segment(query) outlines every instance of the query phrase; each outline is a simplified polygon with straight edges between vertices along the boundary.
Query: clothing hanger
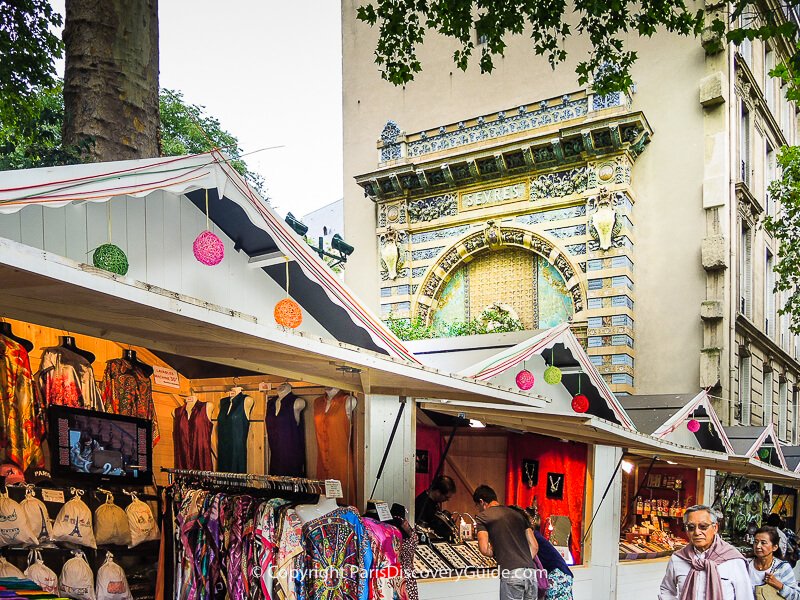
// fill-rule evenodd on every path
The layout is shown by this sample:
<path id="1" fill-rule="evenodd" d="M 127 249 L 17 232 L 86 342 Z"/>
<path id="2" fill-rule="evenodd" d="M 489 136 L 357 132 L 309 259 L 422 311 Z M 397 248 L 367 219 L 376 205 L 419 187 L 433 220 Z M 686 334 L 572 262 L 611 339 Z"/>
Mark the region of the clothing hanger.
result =
<path id="1" fill-rule="evenodd" d="M 94 354 L 88 351 L 79 348 L 76 344 L 74 336 L 69 335 L 65 335 L 59 337 L 60 343 L 59 347 L 67 349 L 85 358 L 90 364 L 94 362 L 96 358 Z"/>
<path id="2" fill-rule="evenodd" d="M 123 349 L 123 354 L 122 358 L 128 361 L 138 368 L 148 377 L 152 375 L 154 370 L 151 366 L 145 363 L 138 359 L 136 351 L 130 348 L 126 348 L 128 349 Z"/>
<path id="3" fill-rule="evenodd" d="M 28 340 L 14 335 L 12 328 L 10 323 L 4 320 L 0 320 L 0 334 L 20 344 L 29 353 L 33 350 L 34 344 Z"/>

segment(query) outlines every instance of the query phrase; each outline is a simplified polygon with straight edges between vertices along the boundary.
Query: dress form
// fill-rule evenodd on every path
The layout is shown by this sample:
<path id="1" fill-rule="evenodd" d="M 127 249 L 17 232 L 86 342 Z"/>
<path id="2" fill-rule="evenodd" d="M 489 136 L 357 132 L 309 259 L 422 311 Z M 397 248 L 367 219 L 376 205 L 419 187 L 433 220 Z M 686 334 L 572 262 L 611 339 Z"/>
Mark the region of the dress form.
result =
<path id="1" fill-rule="evenodd" d="M 303 524 L 308 522 L 326 515 L 339 508 L 335 499 L 326 497 L 321 495 L 317 504 L 299 505 L 295 509 Z"/>
<path id="2" fill-rule="evenodd" d="M 354 411 L 357 405 L 357 398 L 350 394 L 345 401 L 345 409 L 348 419 L 351 419 Z M 333 398 L 340 392 L 340 388 L 326 388 L 325 393 L 327 398 L 325 406 L 325 413 L 327 414 L 330 408 Z"/>
<path id="3" fill-rule="evenodd" d="M 293 391 L 291 385 L 287 382 L 278 387 L 277 399 L 275 405 L 275 416 L 277 416 L 280 412 L 283 399 Z M 299 426 L 302 412 L 306 407 L 306 401 L 299 397 L 294 400 L 293 409 L 295 421 Z"/>
<path id="4" fill-rule="evenodd" d="M 244 401 L 244 409 L 245 415 L 249 421 L 250 419 L 250 415 L 254 406 L 254 399 L 251 397 L 245 394 Z M 233 398 L 239 394 L 244 393 L 244 389 L 240 386 L 233 386 L 230 391 L 230 398 Z M 229 414 L 233 404 L 229 404 L 228 409 Z"/>

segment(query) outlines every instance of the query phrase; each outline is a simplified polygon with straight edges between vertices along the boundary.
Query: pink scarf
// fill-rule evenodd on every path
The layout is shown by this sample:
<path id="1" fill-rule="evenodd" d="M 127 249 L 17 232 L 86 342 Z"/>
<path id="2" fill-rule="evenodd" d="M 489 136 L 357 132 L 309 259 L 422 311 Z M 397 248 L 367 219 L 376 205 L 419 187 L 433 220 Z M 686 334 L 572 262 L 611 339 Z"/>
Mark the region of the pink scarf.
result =
<path id="1" fill-rule="evenodd" d="M 695 592 L 696 574 L 701 571 L 705 571 L 706 578 L 705 600 L 723 600 L 723 596 L 721 582 L 717 567 L 721 564 L 730 560 L 739 559 L 744 560 L 742 554 L 718 535 L 716 535 L 714 540 L 704 555 L 699 554 L 690 543 L 675 554 L 690 564 L 691 569 L 682 589 L 680 600 L 694 600 L 697 596 Z"/>

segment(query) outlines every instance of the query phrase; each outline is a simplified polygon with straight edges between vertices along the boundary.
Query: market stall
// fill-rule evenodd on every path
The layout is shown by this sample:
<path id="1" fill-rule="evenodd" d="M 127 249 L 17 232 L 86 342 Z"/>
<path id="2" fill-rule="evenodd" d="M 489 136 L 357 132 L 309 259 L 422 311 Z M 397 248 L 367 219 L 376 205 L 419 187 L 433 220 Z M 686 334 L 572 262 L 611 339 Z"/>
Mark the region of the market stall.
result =
<path id="1" fill-rule="evenodd" d="M 630 455 L 623 464 L 621 534 L 619 555 L 622 562 L 667 557 L 687 543 L 682 524 L 682 516 L 687 507 L 704 502 L 705 470 L 696 467 L 692 459 L 661 461 Z M 696 394 L 636 395 L 620 398 L 621 403 L 633 420 L 638 431 L 691 448 L 727 453 L 734 451 L 706 392 Z"/>
<path id="2" fill-rule="evenodd" d="M 127 460 L 109 470 L 136 471 L 143 480 L 166 483 L 163 471 L 183 463 L 201 468 L 212 453 L 211 469 L 223 470 L 222 481 L 288 468 L 274 456 L 291 443 L 305 450 L 306 460 L 290 466 L 284 488 L 313 477 L 338 482 L 342 491 L 315 488 L 315 495 L 365 507 L 369 494 L 409 505 L 412 496 L 406 457 L 414 452 L 401 450 L 379 466 L 384 478 L 375 482 L 385 438 L 384 428 L 409 396 L 523 403 L 527 406 L 545 406 L 540 398 L 421 366 L 409 351 L 369 313 L 266 205 L 227 171 L 228 165 L 213 154 L 181 159 L 88 165 L 0 174 L 0 314 L 12 330 L 0 329 L 4 343 L 18 353 L 23 346 L 14 337 L 31 341 L 29 377 L 41 371 L 48 348 L 60 348 L 59 355 L 82 356 L 80 382 L 93 389 L 103 373 L 123 365 L 136 372 L 134 387 L 148 398 L 141 403 L 119 401 L 100 405 L 82 398 L 74 410 L 102 409 L 67 420 L 66 443 L 82 425 L 97 425 L 98 433 L 86 450 L 127 456 L 105 432 L 101 416 L 110 412 L 141 410 L 153 445 L 145 479 L 143 465 Z M 4 447 L 3 459 L 38 468 L 44 458 L 30 448 L 43 414 L 31 412 L 31 422 L 16 423 L 24 451 Z M 191 242 L 199 232 L 213 233 L 222 246 L 212 248 L 223 261 L 212 267 L 206 249 Z M 119 251 L 97 260 L 95 266 L 84 264 L 88 253 L 112 241 Z M 213 477 L 205 475 L 182 481 L 183 490 L 209 491 Z M 28 554 L 12 544 L 1 552 L 19 563 Z M 175 540 L 167 532 L 164 564 L 181 567 L 170 561 Z M 177 506 L 175 498 L 162 500 L 151 508 L 157 522 L 161 508 Z M 126 506 L 113 480 L 103 481 L 119 504 Z M 105 554 L 88 556 L 94 573 Z M 272 421 L 285 416 L 280 432 L 270 432 Z M 158 550 L 138 554 L 152 565 Z M 275 309 L 287 300 L 290 314 Z M 304 436 L 286 438 L 289 428 Z M 57 508 L 64 500 L 46 500 Z"/>
<path id="3" fill-rule="evenodd" d="M 724 538 L 737 547 L 746 555 L 751 555 L 755 529 L 766 523 L 772 512 L 787 517 L 796 497 L 797 476 L 787 470 L 787 463 L 773 424 L 762 427 L 725 427 L 736 454 L 731 460 L 730 468 L 717 473 L 715 485 L 715 507 L 722 514 L 720 532 Z"/>
<path id="4" fill-rule="evenodd" d="M 417 444 L 429 463 L 441 455 L 446 445 L 448 425 L 435 415 L 461 416 L 485 428 L 464 427 L 449 451 L 456 456 L 445 464 L 445 472 L 454 476 L 458 488 L 452 510 L 457 511 L 468 495 L 460 489 L 470 490 L 483 482 L 505 491 L 505 501 L 525 507 L 535 504 L 548 534 L 558 530 L 562 519 L 568 524 L 565 546 L 574 563 L 576 597 L 590 597 L 592 582 L 609 581 L 611 565 L 617 562 L 621 502 L 619 471 L 624 448 L 635 452 L 646 466 L 655 455 L 675 460 L 691 458 L 712 466 L 725 461 L 724 453 L 692 448 L 652 437 L 632 429 L 633 418 L 622 403 L 613 396 L 566 324 L 534 335 L 497 353 L 498 340 L 486 340 L 486 345 L 496 348 L 491 355 L 460 373 L 516 387 L 516 377 L 522 370 L 529 372 L 534 383 L 530 390 L 549 399 L 546 411 L 516 405 L 450 400 L 420 401 L 417 423 Z M 479 593 L 472 583 L 459 582 L 460 588 L 441 579 L 431 586 L 431 598 L 435 589 L 447 589 L 452 593 Z M 559 370 L 562 378 L 556 383 L 547 383 L 545 371 L 551 366 Z M 457 351 L 474 357 L 479 351 L 477 339 Z M 553 499 L 548 476 L 555 474 L 562 497 Z M 417 474 L 417 492 L 429 484 L 430 475 Z M 426 344 L 416 343 L 410 347 L 424 361 Z M 452 356 L 444 357 L 437 347 L 437 360 L 454 362 Z M 471 454 L 493 457 L 479 463 Z M 572 402 L 582 394 L 588 401 Z M 696 466 L 689 469 L 697 479 Z M 420 589 L 427 595 L 427 584 Z M 670 467 L 662 461 L 660 467 Z"/>

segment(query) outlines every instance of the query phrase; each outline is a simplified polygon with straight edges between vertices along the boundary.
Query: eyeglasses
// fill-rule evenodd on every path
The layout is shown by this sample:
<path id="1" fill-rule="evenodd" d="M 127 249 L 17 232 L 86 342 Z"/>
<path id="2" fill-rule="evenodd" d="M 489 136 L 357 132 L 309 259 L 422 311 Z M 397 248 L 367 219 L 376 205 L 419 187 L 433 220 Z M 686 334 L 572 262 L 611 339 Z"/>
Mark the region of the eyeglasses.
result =
<path id="1" fill-rule="evenodd" d="M 685 526 L 687 531 L 692 532 L 696 530 L 705 531 L 716 524 L 712 523 L 701 523 L 696 525 L 694 524 L 688 524 Z"/>

